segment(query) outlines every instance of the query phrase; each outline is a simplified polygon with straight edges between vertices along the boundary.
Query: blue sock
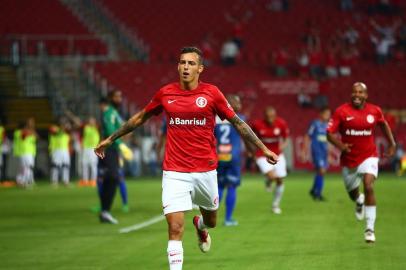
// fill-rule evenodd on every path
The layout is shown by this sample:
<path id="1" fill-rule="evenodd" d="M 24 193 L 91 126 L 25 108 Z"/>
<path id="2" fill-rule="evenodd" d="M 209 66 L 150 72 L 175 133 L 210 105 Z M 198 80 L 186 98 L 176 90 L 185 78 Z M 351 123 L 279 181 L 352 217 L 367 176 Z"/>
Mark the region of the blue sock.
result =
<path id="1" fill-rule="evenodd" d="M 313 185 L 311 190 L 312 194 L 315 194 L 316 193 L 317 185 L 318 174 L 317 173 L 314 177 Z"/>
<path id="2" fill-rule="evenodd" d="M 232 219 L 232 215 L 235 207 L 237 194 L 236 193 L 236 187 L 231 186 L 227 188 L 226 205 L 226 219 L 227 221 Z"/>
<path id="3" fill-rule="evenodd" d="M 219 198 L 219 202 L 221 202 L 223 197 L 224 192 L 224 188 L 219 186 L 218 188 Z"/>
<path id="4" fill-rule="evenodd" d="M 320 195 L 321 197 L 324 181 L 324 176 L 320 174 L 317 174 L 315 178 L 315 195 L 319 197 Z"/>
<path id="5" fill-rule="evenodd" d="M 126 184 L 124 179 L 120 179 L 119 184 L 120 193 L 122 201 L 123 206 L 128 204 L 128 200 L 127 189 Z"/>

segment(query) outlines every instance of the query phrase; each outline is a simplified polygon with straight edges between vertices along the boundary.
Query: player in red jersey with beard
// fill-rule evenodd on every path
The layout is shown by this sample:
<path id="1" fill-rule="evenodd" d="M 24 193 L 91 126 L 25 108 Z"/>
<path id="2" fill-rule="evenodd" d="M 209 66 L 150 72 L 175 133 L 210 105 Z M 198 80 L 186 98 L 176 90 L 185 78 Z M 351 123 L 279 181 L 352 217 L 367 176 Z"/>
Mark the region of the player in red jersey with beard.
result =
<path id="1" fill-rule="evenodd" d="M 346 103 L 337 108 L 328 125 L 327 134 L 328 141 L 334 145 L 342 151 L 341 160 L 342 170 L 345 186 L 351 199 L 356 202 L 356 218 L 359 220 L 366 218 L 366 228 L 364 236 L 367 243 L 372 243 L 376 241 L 375 236 L 374 227 L 376 216 L 376 202 L 373 188 L 373 184 L 378 174 L 378 155 L 376 146 L 374 140 L 374 129 L 376 125 L 380 126 L 389 143 L 387 155 L 391 156 L 394 154 L 396 146 L 392 133 L 384 117 L 380 107 L 366 102 L 368 96 L 366 84 L 359 82 L 355 82 L 352 88 L 351 103 Z M 359 192 L 359 188 L 361 181 L 363 182 L 365 195 Z M 338 132 L 341 136 L 341 140 L 332 135 Z"/>
<path id="2" fill-rule="evenodd" d="M 227 119 L 236 129 L 243 139 L 261 149 L 269 163 L 275 164 L 278 158 L 276 154 L 269 150 L 258 138 L 248 125 L 238 117 L 221 92 L 215 85 L 199 82 L 199 76 L 203 71 L 203 62 L 201 50 L 193 47 L 187 47 L 182 49 L 178 66 L 178 70 L 180 79 L 178 83 L 172 83 L 165 86 L 158 91 L 147 106 L 127 121 L 120 129 L 104 140 L 96 147 L 95 152 L 100 158 L 104 158 L 104 150 L 117 139 L 140 126 L 152 116 L 165 112 L 167 125 L 167 136 L 163 166 L 162 193 L 162 206 L 168 225 L 169 241 L 167 250 L 170 270 L 182 270 L 183 258 L 182 240 L 184 228 L 184 212 L 192 209 L 192 202 L 200 207 L 201 216 L 194 216 L 193 223 L 198 233 L 199 247 L 204 253 L 210 250 L 211 240 L 207 229 L 216 227 L 218 200 L 216 141 L 214 135 L 215 120 L 216 114 L 222 119 Z"/>
<path id="3" fill-rule="evenodd" d="M 274 191 L 274 196 L 272 204 L 272 211 L 276 214 L 281 214 L 282 212 L 280 205 L 284 190 L 284 185 L 283 180 L 287 175 L 286 161 L 283 152 L 287 145 L 287 138 L 289 135 L 289 129 L 286 121 L 277 115 L 275 108 L 270 106 L 265 109 L 264 119 L 255 120 L 252 126 L 254 131 L 257 135 L 265 144 L 272 151 L 278 155 L 278 163 L 274 165 L 267 162 L 264 153 L 258 149 L 255 154 L 256 158 L 256 162 L 261 172 L 266 178 L 266 185 L 267 191 L 271 191 L 271 186 L 272 182 L 277 182 Z"/>

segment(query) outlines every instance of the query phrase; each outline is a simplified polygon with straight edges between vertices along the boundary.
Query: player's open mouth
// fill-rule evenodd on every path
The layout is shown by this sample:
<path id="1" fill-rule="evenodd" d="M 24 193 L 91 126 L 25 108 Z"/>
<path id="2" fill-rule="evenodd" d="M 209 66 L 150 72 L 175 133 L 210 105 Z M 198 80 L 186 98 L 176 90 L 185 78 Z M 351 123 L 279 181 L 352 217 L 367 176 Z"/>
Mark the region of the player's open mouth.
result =
<path id="1" fill-rule="evenodd" d="M 188 76 L 190 74 L 187 72 L 183 72 L 183 76 Z"/>
<path id="2" fill-rule="evenodd" d="M 358 104 L 361 103 L 361 99 L 359 98 L 353 98 L 352 100 L 353 102 Z"/>

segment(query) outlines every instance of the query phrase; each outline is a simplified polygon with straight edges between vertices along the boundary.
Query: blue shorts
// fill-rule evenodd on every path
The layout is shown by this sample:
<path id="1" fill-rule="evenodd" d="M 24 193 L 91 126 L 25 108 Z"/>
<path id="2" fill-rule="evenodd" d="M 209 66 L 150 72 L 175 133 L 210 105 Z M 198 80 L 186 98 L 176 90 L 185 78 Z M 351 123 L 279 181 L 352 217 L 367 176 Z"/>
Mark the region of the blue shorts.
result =
<path id="1" fill-rule="evenodd" d="M 313 164 L 316 169 L 327 169 L 328 167 L 328 161 L 327 154 L 314 153 L 313 151 L 312 156 Z"/>
<path id="2" fill-rule="evenodd" d="M 241 166 L 234 163 L 230 163 L 220 162 L 219 163 L 217 170 L 218 184 L 220 188 L 224 188 L 228 186 L 232 186 L 236 187 L 240 185 L 241 181 Z"/>

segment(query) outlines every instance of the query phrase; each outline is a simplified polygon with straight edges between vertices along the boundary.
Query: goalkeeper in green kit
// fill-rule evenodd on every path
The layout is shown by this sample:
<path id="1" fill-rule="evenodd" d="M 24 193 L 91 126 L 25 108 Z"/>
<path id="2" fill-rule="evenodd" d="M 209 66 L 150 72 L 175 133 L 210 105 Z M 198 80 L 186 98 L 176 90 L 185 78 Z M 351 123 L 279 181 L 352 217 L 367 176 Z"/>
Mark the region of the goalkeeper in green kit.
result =
<path id="1" fill-rule="evenodd" d="M 132 159 L 132 152 L 119 138 L 106 150 L 104 159 L 99 159 L 98 166 L 98 178 L 101 179 L 101 186 L 99 190 L 101 205 L 101 211 L 99 216 L 100 222 L 115 224 L 119 222 L 111 215 L 110 211 L 118 184 L 120 179 L 120 165 L 119 161 L 120 153 L 126 159 Z M 115 90 L 110 92 L 108 98 L 109 103 L 101 100 L 102 120 L 102 136 L 107 137 L 114 133 L 123 123 L 123 121 L 117 109 L 118 109 L 122 101 L 122 96 L 120 91 Z"/>

